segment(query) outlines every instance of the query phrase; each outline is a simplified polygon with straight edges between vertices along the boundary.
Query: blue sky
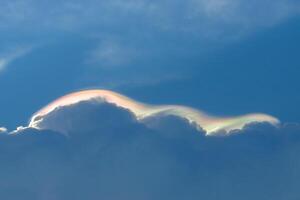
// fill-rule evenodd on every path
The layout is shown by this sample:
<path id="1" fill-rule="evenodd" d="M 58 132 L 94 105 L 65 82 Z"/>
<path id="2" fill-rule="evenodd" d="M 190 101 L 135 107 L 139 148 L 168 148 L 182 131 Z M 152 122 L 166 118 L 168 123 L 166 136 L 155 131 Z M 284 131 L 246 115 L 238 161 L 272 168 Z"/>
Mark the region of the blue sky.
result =
<path id="1" fill-rule="evenodd" d="M 293 162 L 294 155 L 299 144 L 296 132 L 299 132 L 300 114 L 299 109 L 300 93 L 300 62 L 299 58 L 300 46 L 300 3 L 296 0 L 256 0 L 252 1 L 240 0 L 164 0 L 160 1 L 134 0 L 123 1 L 79 0 L 70 1 L 4 0 L 0 2 L 0 126 L 12 130 L 19 126 L 26 126 L 30 118 L 35 112 L 55 99 L 68 93 L 84 89 L 106 89 L 116 91 L 140 101 L 152 104 L 176 104 L 189 106 L 219 116 L 231 116 L 249 113 L 265 113 L 276 117 L 281 120 L 284 128 L 275 133 L 286 133 L 288 138 L 295 137 L 297 142 L 288 145 L 282 144 L 276 135 L 274 147 L 263 137 L 263 145 L 268 144 L 266 152 L 253 146 L 261 140 L 261 135 L 251 140 L 249 149 L 245 150 L 247 156 L 250 151 L 252 163 L 258 162 L 264 168 L 273 163 L 278 164 L 281 160 L 290 158 L 289 162 Z M 171 163 L 184 162 L 180 155 L 169 155 L 169 151 L 186 148 L 180 144 L 171 144 L 170 150 L 163 149 L 168 156 L 159 159 L 171 159 Z M 221 149 L 229 152 L 229 144 L 236 144 L 234 138 L 227 144 L 222 140 L 204 142 L 212 156 L 216 153 L 210 147 L 222 142 Z M 265 158 L 271 154 L 269 150 L 278 146 L 279 158 L 269 162 L 265 165 L 259 161 L 261 155 Z M 96 132 L 101 129 L 90 124 L 97 123 L 93 119 L 85 126 Z M 215 169 L 225 177 L 230 177 L 230 170 L 225 172 L 220 169 Z M 180 165 L 183 180 L 188 177 L 182 165 Z M 167 140 L 159 138 L 159 144 L 173 143 Z M 163 197 L 158 188 L 153 198 Z M 131 125 L 126 124 L 127 130 L 140 130 Z M 192 159 L 198 152 L 187 150 Z M 286 199 L 295 199 L 299 193 L 288 191 L 295 195 Z M 30 196 L 21 184 L 18 188 Z M 73 162 L 57 163 L 63 167 Z M 259 131 L 255 129 L 248 131 L 256 135 Z M 240 172 L 243 173 L 249 169 L 241 167 Z M 189 132 L 189 128 L 183 128 L 181 132 Z M 261 132 L 275 132 L 264 128 Z M 298 171 L 288 174 L 298 176 Z M 236 140 L 245 142 L 247 137 Z M 213 165 L 214 161 L 208 160 L 209 165 Z M 210 199 L 214 199 L 212 194 L 207 194 Z M 99 194 L 93 190 L 94 198 Z M 167 129 L 161 132 L 175 132 Z M 212 179 L 223 178 L 214 175 Z M 224 190 L 224 196 L 231 197 Z M 242 155 L 237 155 L 238 160 L 242 159 Z M 105 127 L 106 132 L 110 133 L 109 128 Z M 143 157 L 140 153 L 135 159 Z M 186 183 L 193 184 L 189 178 Z M 150 130 L 141 130 L 146 134 Z M 75 161 L 79 165 L 85 162 Z M 158 169 L 159 173 L 166 173 L 162 170 Z M 142 193 L 140 199 L 146 199 Z M 32 156 L 33 160 L 41 158 Z M 32 134 L 35 130 L 27 130 Z M 90 153 L 77 152 L 86 155 Z M 292 168 L 292 163 L 286 169 Z M 90 170 L 85 165 L 84 170 Z M 168 123 L 164 127 L 170 128 Z M 233 165 L 239 166 L 237 161 Z M 290 181 L 284 178 L 283 182 Z M 64 146 L 61 151 L 66 151 Z M 181 182 L 176 179 L 175 183 Z"/>
<path id="2" fill-rule="evenodd" d="M 297 77 L 299 62 L 297 58 L 299 35 L 298 3 L 291 1 L 275 1 L 270 9 L 272 15 L 260 10 L 267 7 L 267 1 L 249 3 L 242 1 L 215 1 L 199 1 L 198 4 L 208 4 L 212 13 L 195 12 L 192 18 L 191 7 L 196 1 L 175 4 L 166 8 L 169 2 L 129 2 L 127 6 L 118 1 L 111 3 L 92 2 L 82 5 L 81 1 L 70 5 L 66 3 L 58 8 L 54 2 L 49 5 L 35 2 L 32 7 L 20 1 L 2 3 L 11 7 L 11 14 L 3 18 L 1 29 L 2 35 L 0 84 L 1 90 L 5 95 L 0 100 L 1 111 L 7 115 L 1 116 L 1 123 L 12 128 L 21 123 L 25 123 L 32 113 L 52 100 L 74 90 L 90 88 L 100 88 L 113 89 L 149 103 L 171 103 L 189 105 L 220 115 L 230 115 L 256 111 L 270 113 L 285 121 L 299 121 L 299 113 L 295 112 L 299 98 L 299 81 Z M 93 8 L 94 4 L 101 8 L 102 3 L 113 11 L 100 14 Z M 183 15 L 175 16 L 180 4 L 184 4 Z M 258 15 L 254 17 L 247 12 L 259 7 Z M 143 10 L 153 9 L 159 9 L 149 17 Z M 43 6 L 48 6 L 54 10 L 41 13 Z M 62 12 L 68 7 L 79 10 Z M 56 9 L 58 13 L 54 18 L 50 13 Z M 39 23 L 35 21 L 43 14 L 45 15 Z M 63 21 L 65 17 L 79 21 Z M 83 17 L 80 15 L 91 15 L 95 18 Z M 285 4 L 287 10 L 278 5 Z M 34 10 L 29 13 L 27 6 Z M 245 13 L 240 13 L 240 9 L 245 9 Z M 232 15 L 236 15 L 240 17 L 236 20 Z M 116 8 L 119 14 L 113 14 Z M 19 9 L 18 16 L 14 16 Z M 199 9 L 205 9 L 201 5 Z M 158 20 L 159 15 L 162 19 Z"/>

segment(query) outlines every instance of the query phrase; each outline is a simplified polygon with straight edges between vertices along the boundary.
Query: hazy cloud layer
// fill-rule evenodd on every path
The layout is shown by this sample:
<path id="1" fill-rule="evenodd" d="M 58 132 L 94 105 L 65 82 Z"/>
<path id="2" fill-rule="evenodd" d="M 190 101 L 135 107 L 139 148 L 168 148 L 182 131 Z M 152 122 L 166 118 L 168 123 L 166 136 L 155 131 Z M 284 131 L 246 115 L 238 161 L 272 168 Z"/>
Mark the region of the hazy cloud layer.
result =
<path id="1" fill-rule="evenodd" d="M 64 110 L 64 115 L 56 119 L 55 126 L 68 126 L 69 137 L 56 132 L 25 129 L 14 135 L 0 134 L 0 157 L 1 161 L 0 170 L 0 198 L 13 200 L 21 198 L 25 200 L 46 199 L 66 200 L 87 199 L 179 199 L 258 199 L 292 200 L 299 198 L 298 188 L 300 174 L 299 170 L 300 162 L 298 157 L 300 138 L 300 128 L 297 124 L 284 125 L 279 130 L 267 124 L 256 124 L 248 126 L 241 132 L 228 137 L 206 137 L 183 120 L 175 117 L 169 117 L 151 121 L 151 128 L 138 124 L 131 114 L 127 111 L 108 104 L 97 105 L 85 102 L 78 105 L 71 110 Z"/>
<path id="2" fill-rule="evenodd" d="M 191 31 L 195 34 L 205 33 L 207 36 L 222 32 L 227 29 L 235 29 L 235 34 L 239 34 L 240 31 L 247 31 L 254 28 L 271 26 L 280 22 L 299 13 L 299 2 L 292 0 L 263 0 L 259 1 L 233 0 L 198 0 L 176 1 L 165 0 L 161 1 L 135 0 L 125 1 L 115 0 L 109 1 L 93 0 L 89 0 L 83 3 L 80 1 L 54 1 L 50 2 L 32 0 L 28 1 L 14 0 L 10 1 L 6 0 L 1 2 L 1 16 L 0 28 L 4 29 L 9 28 L 15 28 L 21 25 L 23 30 L 30 30 L 35 24 L 39 24 L 37 31 L 46 29 L 70 31 L 82 29 L 88 30 L 97 27 L 110 27 L 114 29 L 125 26 L 130 29 L 133 27 L 139 28 L 140 27 L 155 27 L 164 31 L 168 30 L 177 31 Z M 125 25 L 120 24 L 120 19 Z"/>
<path id="3" fill-rule="evenodd" d="M 89 57 L 88 55 L 86 60 L 87 64 L 91 64 L 100 66 L 103 68 L 110 69 L 108 68 L 119 66 L 125 66 L 129 64 L 134 61 L 138 56 L 139 58 L 139 54 L 135 49 L 125 45 L 112 40 L 113 41 L 105 40 L 107 41 L 100 42 L 100 44 L 94 49 L 89 53 Z"/>

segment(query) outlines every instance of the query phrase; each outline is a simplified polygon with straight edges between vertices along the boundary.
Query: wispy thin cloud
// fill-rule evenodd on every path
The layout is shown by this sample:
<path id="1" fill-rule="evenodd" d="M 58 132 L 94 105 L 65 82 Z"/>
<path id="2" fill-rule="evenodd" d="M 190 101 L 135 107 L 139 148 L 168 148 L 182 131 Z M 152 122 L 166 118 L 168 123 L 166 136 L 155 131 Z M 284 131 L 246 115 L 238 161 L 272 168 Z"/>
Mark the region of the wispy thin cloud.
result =
<path id="1" fill-rule="evenodd" d="M 3 53 L 1 54 L 0 52 L 0 72 L 1 72 L 7 68 L 12 62 L 21 57 L 27 54 L 32 51 L 32 47 L 17 47 L 19 48 L 15 48 L 14 50 Z"/>
<path id="2" fill-rule="evenodd" d="M 262 0 L 258 1 L 236 0 L 188 0 L 184 1 L 172 0 L 155 1 L 141 0 L 122 1 L 118 0 L 104 1 L 88 0 L 84 2 L 72 2 L 66 1 L 58 5 L 55 1 L 51 4 L 35 0 L 28 1 L 12 0 L 3 0 L 0 10 L 0 29 L 16 28 L 32 32 L 37 30 L 31 29 L 33 24 L 39 23 L 40 27 L 38 30 L 59 31 L 73 31 L 84 30 L 86 33 L 92 27 L 97 30 L 103 31 L 103 27 L 115 29 L 126 26 L 129 30 L 135 27 L 139 30 L 143 28 L 155 27 L 156 30 L 171 31 L 190 31 L 190 33 L 196 33 L 201 36 L 213 35 L 214 32 L 222 34 L 226 30 L 230 29 L 234 35 L 243 32 L 251 33 L 254 30 L 275 25 L 289 18 L 299 14 L 300 10 L 300 2 L 293 0 Z M 224 37 L 229 34 L 223 34 Z"/>
<path id="3" fill-rule="evenodd" d="M 123 66 L 129 64 L 129 63 L 134 61 L 138 56 L 138 52 L 133 48 L 129 46 L 124 45 L 119 42 L 111 40 L 108 40 L 101 43 L 94 49 L 89 52 L 86 62 L 89 64 L 94 64 L 102 68 L 111 68 Z"/>

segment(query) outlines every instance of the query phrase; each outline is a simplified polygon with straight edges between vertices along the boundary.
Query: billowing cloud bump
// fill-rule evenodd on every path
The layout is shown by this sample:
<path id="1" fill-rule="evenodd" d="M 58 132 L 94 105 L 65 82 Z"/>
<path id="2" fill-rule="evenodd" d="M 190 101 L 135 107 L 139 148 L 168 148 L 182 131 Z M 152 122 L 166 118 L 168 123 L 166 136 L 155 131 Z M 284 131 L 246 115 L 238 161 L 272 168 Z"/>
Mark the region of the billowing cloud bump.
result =
<path id="1" fill-rule="evenodd" d="M 30 121 L 29 127 L 40 129 L 48 129 L 58 131 L 63 133 L 67 133 L 69 128 L 69 124 L 68 120 L 77 118 L 76 114 L 66 117 L 62 114 L 57 115 L 58 111 L 64 108 L 68 109 L 69 106 L 76 107 L 75 105 L 83 101 L 88 101 L 99 105 L 109 103 L 107 104 L 112 104 L 117 108 L 125 109 L 137 122 L 147 125 L 150 120 L 157 117 L 174 116 L 187 120 L 191 125 L 196 127 L 200 131 L 205 131 L 207 135 L 212 135 L 224 131 L 225 133 L 229 133 L 234 130 L 241 129 L 247 124 L 255 122 L 267 122 L 274 125 L 279 124 L 279 120 L 269 115 L 263 114 L 251 114 L 235 117 L 217 117 L 209 115 L 199 110 L 184 106 L 172 105 L 165 105 L 157 106 L 141 103 L 120 94 L 106 90 L 86 90 L 69 94 L 58 99 L 46 106 L 35 114 Z M 112 119 L 112 122 L 116 124 L 121 123 L 122 120 L 118 119 Z M 79 120 L 78 125 L 83 124 Z M 59 128 L 57 124 L 62 124 Z M 101 114 L 106 115 L 106 112 Z M 101 124 L 101 121 L 97 122 Z"/>

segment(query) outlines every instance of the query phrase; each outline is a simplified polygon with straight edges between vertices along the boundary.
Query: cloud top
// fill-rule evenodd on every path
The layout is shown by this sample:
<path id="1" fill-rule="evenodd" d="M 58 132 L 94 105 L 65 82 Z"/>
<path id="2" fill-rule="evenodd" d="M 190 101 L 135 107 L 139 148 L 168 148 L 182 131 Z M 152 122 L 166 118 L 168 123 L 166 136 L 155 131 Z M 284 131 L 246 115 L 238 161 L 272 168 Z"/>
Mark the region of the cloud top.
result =
<path id="1" fill-rule="evenodd" d="M 195 124 L 198 130 L 205 130 L 207 135 L 213 135 L 223 131 L 230 132 L 237 129 L 242 129 L 247 124 L 255 122 L 267 122 L 273 125 L 277 125 L 280 121 L 272 116 L 265 114 L 261 114 L 257 113 L 234 117 L 218 117 L 209 115 L 204 112 L 190 107 L 177 105 L 153 105 L 141 103 L 125 96 L 109 90 L 85 90 L 83 91 L 75 92 L 64 96 L 52 102 L 33 115 L 29 123 L 29 127 L 38 129 L 42 129 L 41 123 L 42 123 L 45 117 L 57 109 L 63 107 L 67 107 L 79 103 L 79 102 L 92 100 L 98 103 L 102 103 L 104 102 L 116 105 L 116 106 L 130 111 L 136 118 L 139 122 L 146 123 L 148 118 L 151 118 L 159 116 L 176 116 L 188 120 L 191 124 Z"/>

